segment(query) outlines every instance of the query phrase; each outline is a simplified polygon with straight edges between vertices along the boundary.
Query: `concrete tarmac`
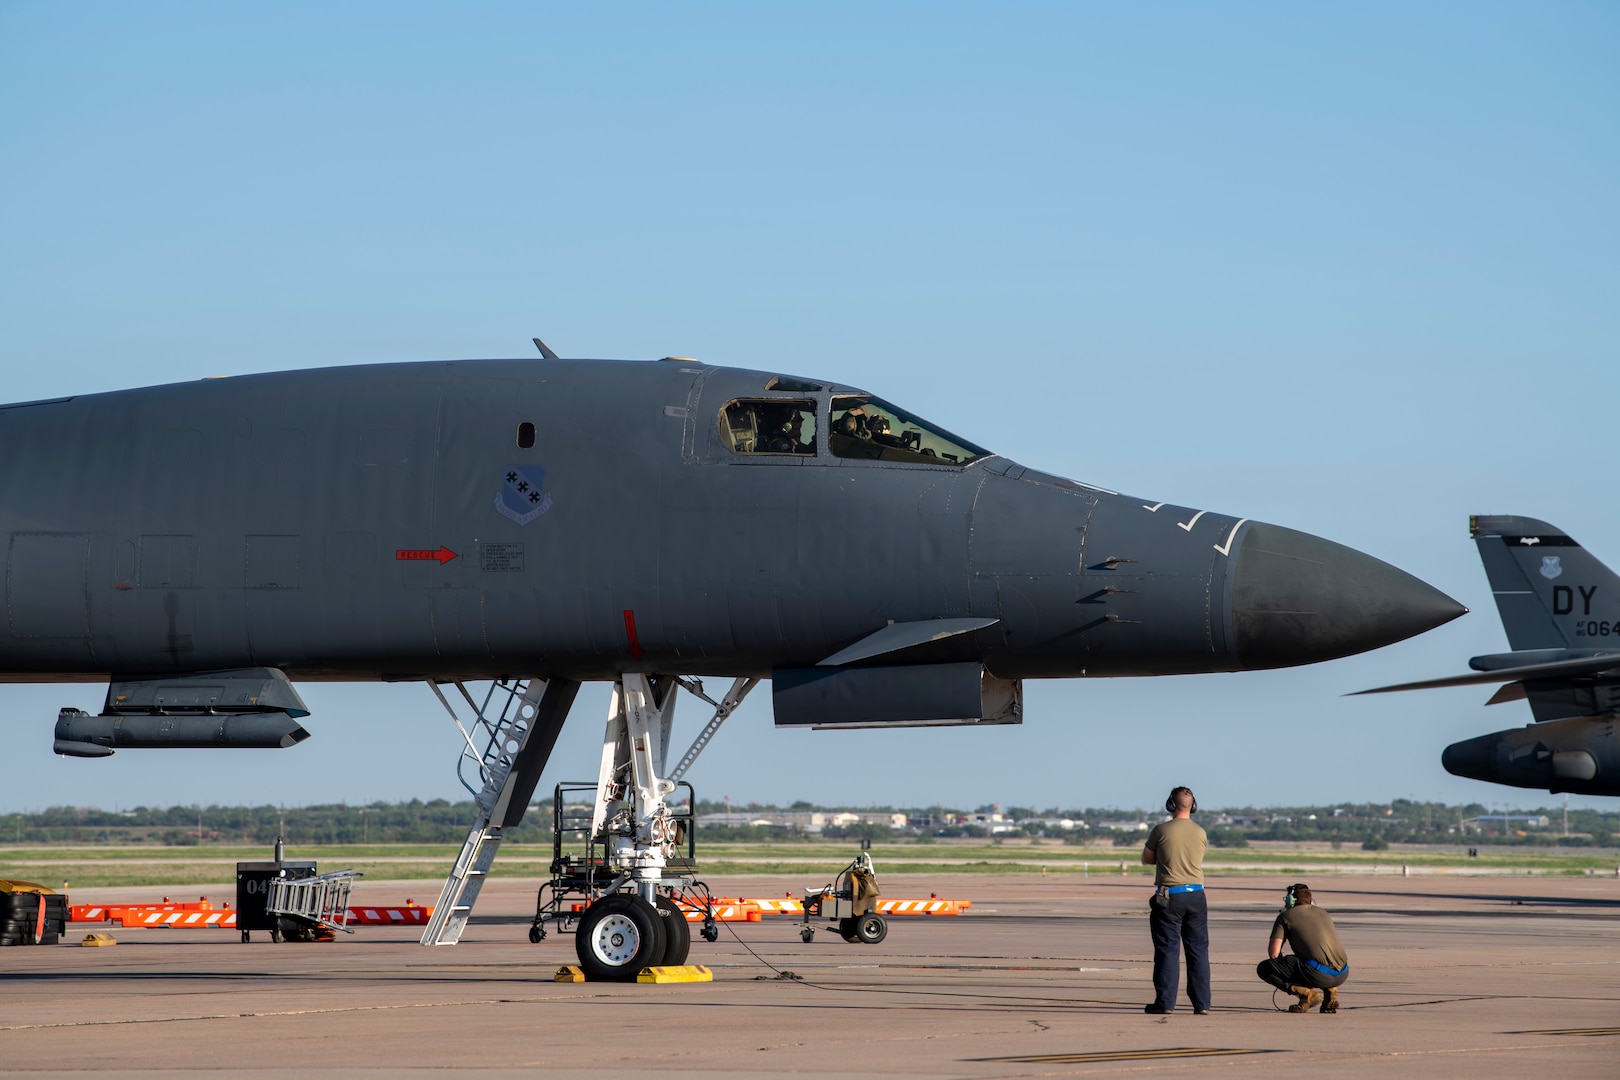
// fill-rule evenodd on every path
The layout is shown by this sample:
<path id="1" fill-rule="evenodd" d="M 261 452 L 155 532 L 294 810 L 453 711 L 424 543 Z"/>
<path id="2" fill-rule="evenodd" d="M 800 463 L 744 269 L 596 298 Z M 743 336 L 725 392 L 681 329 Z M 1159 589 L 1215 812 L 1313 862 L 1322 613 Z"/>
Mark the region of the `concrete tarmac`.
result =
<path id="1" fill-rule="evenodd" d="M 1353 966 L 1338 1015 L 1287 1015 L 1254 972 L 1289 877 L 1210 878 L 1214 1013 L 1195 1018 L 1186 1002 L 1167 1018 L 1142 1014 L 1151 996 L 1146 877 L 879 877 L 886 896 L 966 896 L 975 906 L 964 918 L 894 918 L 881 945 L 848 944 L 824 930 L 806 945 L 793 919 L 722 925 L 719 943 L 694 940 L 691 960 L 713 968 L 712 984 L 556 984 L 553 973 L 574 961 L 574 938 L 554 934 L 537 946 L 526 941 L 536 882 L 494 880 L 484 889 L 474 921 L 458 947 L 423 949 L 413 931 L 364 927 L 332 944 L 241 942 L 236 931 L 115 930 L 115 948 L 0 948 L 0 1076 L 250 1077 L 304 1070 L 323 1076 L 637 1077 L 955 1078 L 1150 1075 L 1429 1077 L 1620 1076 L 1620 880 L 1610 877 L 1306 877 L 1344 937 Z M 432 884 L 362 882 L 355 899 L 376 905 L 432 896 Z M 712 884 L 728 895 L 781 896 L 811 883 L 797 878 L 730 879 Z M 155 899 L 164 889 L 74 892 L 74 902 Z M 74 923 L 68 940 L 76 944 L 92 927 Z"/>

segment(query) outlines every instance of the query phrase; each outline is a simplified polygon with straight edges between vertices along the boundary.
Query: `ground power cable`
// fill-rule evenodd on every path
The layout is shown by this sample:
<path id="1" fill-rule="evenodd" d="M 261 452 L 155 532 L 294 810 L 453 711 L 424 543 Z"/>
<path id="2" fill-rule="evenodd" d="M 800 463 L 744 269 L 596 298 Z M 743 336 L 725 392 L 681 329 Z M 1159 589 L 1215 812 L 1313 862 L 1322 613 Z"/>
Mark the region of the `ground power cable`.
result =
<path id="1" fill-rule="evenodd" d="M 914 990 L 885 987 L 864 987 L 836 986 L 808 980 L 792 970 L 778 967 L 758 954 L 736 931 L 728 921 L 723 924 L 736 942 L 761 965 L 774 972 L 774 976 L 756 976 L 754 981 L 782 981 L 831 992 L 865 994 L 883 994 L 887 996 L 916 996 L 965 1000 L 984 996 L 958 992 Z M 1084 1004 L 1130 1006 L 1134 1004 L 1108 999 L 1095 999 L 1072 997 L 1002 997 L 997 1000 L 1011 1002 L 1057 1004 Z M 1488 994 L 1468 997 L 1358 1006 L 1362 1008 L 1390 1009 L 1481 1000 L 1496 1000 Z M 1277 1012 L 1288 1012 L 1278 1002 L 1277 995 L 1280 991 L 1272 990 L 1272 1009 Z M 1244 1011 L 1231 1007 L 1226 1007 L 1226 1011 Z"/>
<path id="2" fill-rule="evenodd" d="M 775 976 L 756 976 L 754 981 L 779 981 L 792 982 L 800 986 L 834 992 L 864 994 L 882 994 L 888 996 L 918 996 L 959 1000 L 970 1000 L 984 996 L 960 992 L 913 990 L 884 987 L 865 987 L 835 986 L 811 981 L 788 969 L 779 968 L 761 956 L 739 936 L 729 922 L 723 924 L 738 944 L 763 966 L 774 972 Z M 998 1000 L 1031 1004 L 1085 1004 L 1129 1006 L 1134 1003 L 1123 1003 L 1114 1000 L 1060 997 L 1004 998 Z"/>

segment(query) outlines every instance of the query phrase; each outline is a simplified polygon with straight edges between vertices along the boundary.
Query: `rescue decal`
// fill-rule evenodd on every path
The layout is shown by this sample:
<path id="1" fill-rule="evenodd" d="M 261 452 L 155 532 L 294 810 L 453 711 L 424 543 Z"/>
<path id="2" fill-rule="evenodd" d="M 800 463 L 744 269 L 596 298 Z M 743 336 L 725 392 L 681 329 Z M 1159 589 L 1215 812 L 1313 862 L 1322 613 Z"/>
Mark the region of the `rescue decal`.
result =
<path id="1" fill-rule="evenodd" d="M 397 549 L 395 553 L 396 561 L 435 561 L 442 565 L 458 557 L 458 553 L 442 546 L 438 549 Z"/>

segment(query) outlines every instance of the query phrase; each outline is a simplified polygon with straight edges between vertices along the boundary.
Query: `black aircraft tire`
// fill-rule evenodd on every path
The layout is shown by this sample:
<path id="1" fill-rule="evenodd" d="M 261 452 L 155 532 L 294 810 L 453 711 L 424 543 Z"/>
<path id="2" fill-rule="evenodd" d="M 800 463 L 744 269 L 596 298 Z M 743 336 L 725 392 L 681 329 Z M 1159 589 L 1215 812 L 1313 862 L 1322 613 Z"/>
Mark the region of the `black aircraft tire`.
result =
<path id="1" fill-rule="evenodd" d="M 873 913 L 859 917 L 856 921 L 856 934 L 859 941 L 866 944 L 876 944 L 885 939 L 887 931 L 887 923 L 885 918 L 879 914 Z"/>
<path id="2" fill-rule="evenodd" d="M 657 907 L 662 917 L 666 939 L 666 944 L 661 964 L 665 966 L 680 966 L 686 964 L 691 947 L 691 930 L 684 911 L 669 898 L 660 894 L 657 899 Z"/>
<path id="3" fill-rule="evenodd" d="M 661 963 L 666 947 L 662 918 L 653 906 L 635 894 L 615 893 L 601 898 L 589 906 L 582 916 L 576 935 L 576 953 L 587 980 L 602 981 L 633 981 L 643 968 Z"/>

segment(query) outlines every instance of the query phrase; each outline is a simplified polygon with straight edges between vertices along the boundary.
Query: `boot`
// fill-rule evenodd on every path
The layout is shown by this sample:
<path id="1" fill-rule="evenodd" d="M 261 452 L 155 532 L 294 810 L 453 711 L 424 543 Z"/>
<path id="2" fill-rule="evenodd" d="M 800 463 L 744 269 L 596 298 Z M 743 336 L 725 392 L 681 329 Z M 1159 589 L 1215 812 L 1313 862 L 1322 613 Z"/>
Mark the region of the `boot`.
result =
<path id="1" fill-rule="evenodd" d="M 1338 1011 L 1339 1005 L 1339 998 L 1337 988 L 1330 988 L 1325 991 L 1325 996 L 1320 1008 L 1320 1013 L 1334 1013 Z"/>
<path id="2" fill-rule="evenodd" d="M 1291 986 L 1289 991 L 1299 998 L 1297 1002 L 1287 1010 L 1291 1013 L 1305 1014 L 1323 998 L 1321 994 L 1317 989 L 1298 986 Z"/>

